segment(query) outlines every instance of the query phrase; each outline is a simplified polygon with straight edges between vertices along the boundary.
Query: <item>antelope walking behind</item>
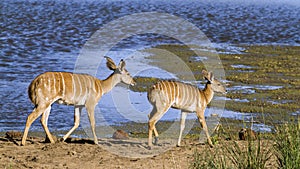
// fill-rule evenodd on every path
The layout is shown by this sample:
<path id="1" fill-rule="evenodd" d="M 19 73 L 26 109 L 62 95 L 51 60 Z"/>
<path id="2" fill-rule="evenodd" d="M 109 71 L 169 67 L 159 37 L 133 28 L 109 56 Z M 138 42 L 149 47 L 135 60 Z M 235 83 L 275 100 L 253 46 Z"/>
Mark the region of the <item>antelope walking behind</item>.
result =
<path id="1" fill-rule="evenodd" d="M 29 97 L 35 107 L 31 114 L 27 118 L 26 124 L 23 135 L 21 145 L 25 145 L 28 132 L 31 125 L 42 114 L 41 123 L 51 143 L 55 142 L 47 126 L 48 118 L 51 110 L 51 106 L 54 102 L 58 102 L 60 104 L 74 105 L 74 125 L 62 139 L 64 141 L 68 138 L 73 131 L 79 126 L 81 110 L 84 106 L 87 110 L 87 111 L 90 122 L 95 144 L 98 144 L 98 140 L 95 131 L 95 126 L 94 111 L 95 107 L 102 96 L 104 94 L 108 92 L 117 84 L 121 82 L 127 84 L 134 85 L 135 83 L 133 79 L 125 68 L 125 61 L 121 60 L 117 67 L 111 58 L 105 57 L 107 60 L 107 66 L 109 69 L 114 71 L 111 75 L 104 80 L 100 80 L 92 76 L 85 74 L 76 74 L 65 72 L 47 72 L 39 75 L 32 81 L 28 89 Z"/>
<path id="2" fill-rule="evenodd" d="M 196 112 L 197 117 L 205 132 L 210 146 L 213 147 L 213 145 L 209 135 L 205 119 L 204 114 L 205 109 L 212 99 L 215 92 L 225 93 L 226 92 L 225 88 L 218 80 L 214 78 L 213 74 L 204 70 L 203 69 L 202 73 L 207 81 L 205 88 L 202 90 L 192 85 L 179 82 L 171 81 L 161 81 L 153 85 L 148 93 L 148 98 L 149 102 L 153 105 L 153 111 L 149 114 L 148 133 L 148 145 L 150 149 L 152 145 L 152 136 L 153 130 L 155 137 L 155 144 L 157 143 L 158 137 L 158 133 L 155 127 L 155 125 L 160 118 L 167 112 L 169 108 L 181 109 L 180 133 L 179 136 L 177 146 L 180 146 L 181 139 L 183 131 L 185 127 L 185 121 L 187 113 Z"/>

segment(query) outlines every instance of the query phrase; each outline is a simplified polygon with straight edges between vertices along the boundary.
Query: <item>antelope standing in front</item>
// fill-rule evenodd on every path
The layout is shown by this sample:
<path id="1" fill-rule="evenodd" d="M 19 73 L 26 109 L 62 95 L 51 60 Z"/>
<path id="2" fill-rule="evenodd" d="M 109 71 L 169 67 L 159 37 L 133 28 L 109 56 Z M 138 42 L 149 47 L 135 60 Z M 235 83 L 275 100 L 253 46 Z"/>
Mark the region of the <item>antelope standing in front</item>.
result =
<path id="1" fill-rule="evenodd" d="M 104 80 L 100 80 L 92 76 L 85 74 L 76 74 L 65 72 L 47 72 L 39 75 L 32 81 L 28 89 L 29 97 L 35 107 L 31 114 L 27 118 L 21 145 L 25 145 L 28 132 L 31 125 L 42 114 L 41 123 L 51 143 L 55 142 L 47 126 L 47 123 L 50 112 L 51 106 L 54 102 L 58 102 L 60 104 L 74 105 L 74 125 L 62 139 L 64 142 L 79 125 L 81 111 L 84 106 L 87 111 L 94 139 L 94 143 L 98 145 L 98 140 L 95 131 L 95 126 L 94 111 L 95 107 L 102 96 L 103 95 L 108 92 L 117 84 L 121 82 L 127 84 L 134 85 L 135 83 L 133 79 L 125 68 L 125 61 L 121 60 L 117 67 L 111 58 L 105 57 L 107 60 L 106 64 L 109 69 L 114 71 L 111 75 Z"/>
<path id="2" fill-rule="evenodd" d="M 179 82 L 171 81 L 161 81 L 153 85 L 148 93 L 148 98 L 149 102 L 153 105 L 153 111 L 149 114 L 148 133 L 148 145 L 150 149 L 152 145 L 152 136 L 153 130 L 155 137 L 155 144 L 157 143 L 158 137 L 158 133 L 155 127 L 155 125 L 160 118 L 167 112 L 169 108 L 181 109 L 180 133 L 178 139 L 177 146 L 180 146 L 181 139 L 183 130 L 184 130 L 187 113 L 196 112 L 197 117 L 205 132 L 208 140 L 208 144 L 213 148 L 213 145 L 209 135 L 204 115 L 205 109 L 212 99 L 215 92 L 225 93 L 226 92 L 225 88 L 218 80 L 214 78 L 213 74 L 204 70 L 203 69 L 202 73 L 207 81 L 205 88 L 202 90 L 192 85 Z"/>

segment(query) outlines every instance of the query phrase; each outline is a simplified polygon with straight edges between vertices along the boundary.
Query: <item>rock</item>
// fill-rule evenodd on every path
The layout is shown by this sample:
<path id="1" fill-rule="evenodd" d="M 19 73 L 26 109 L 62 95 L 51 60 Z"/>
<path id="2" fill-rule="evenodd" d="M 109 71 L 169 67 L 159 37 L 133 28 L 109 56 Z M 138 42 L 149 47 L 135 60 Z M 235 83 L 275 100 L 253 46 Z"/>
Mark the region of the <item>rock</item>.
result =
<path id="1" fill-rule="evenodd" d="M 12 131 L 8 131 L 7 133 L 6 131 L 5 137 L 8 139 L 21 139 L 22 137 L 22 133 L 20 132 Z"/>
<path id="2" fill-rule="evenodd" d="M 73 156 L 77 154 L 77 152 L 75 151 L 69 151 L 67 154 L 71 156 Z"/>
<path id="3" fill-rule="evenodd" d="M 239 139 L 242 140 L 246 140 L 250 139 L 251 140 L 255 140 L 256 138 L 256 134 L 253 130 L 244 128 L 242 128 L 239 132 Z"/>
<path id="4" fill-rule="evenodd" d="M 124 140 L 125 139 L 129 139 L 129 137 L 128 133 L 122 130 L 118 130 L 116 131 L 115 131 L 112 137 L 114 139 L 123 139 Z"/>

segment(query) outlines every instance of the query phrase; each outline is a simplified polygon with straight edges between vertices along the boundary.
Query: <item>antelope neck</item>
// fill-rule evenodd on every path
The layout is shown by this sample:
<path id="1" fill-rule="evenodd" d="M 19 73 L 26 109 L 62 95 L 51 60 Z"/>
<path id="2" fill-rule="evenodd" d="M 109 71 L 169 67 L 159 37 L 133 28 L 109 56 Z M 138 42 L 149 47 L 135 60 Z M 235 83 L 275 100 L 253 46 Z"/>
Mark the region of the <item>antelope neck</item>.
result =
<path id="1" fill-rule="evenodd" d="M 100 80 L 100 83 L 103 90 L 103 94 L 104 94 L 110 91 L 111 89 L 112 91 L 112 88 L 120 82 L 120 78 L 118 74 L 112 73 L 111 75 L 104 80 Z"/>
<path id="2" fill-rule="evenodd" d="M 204 90 L 203 91 L 205 99 L 207 104 L 210 103 L 211 99 L 212 100 L 214 94 L 214 90 L 213 92 L 211 85 L 213 85 L 211 83 L 207 83 L 205 86 Z"/>

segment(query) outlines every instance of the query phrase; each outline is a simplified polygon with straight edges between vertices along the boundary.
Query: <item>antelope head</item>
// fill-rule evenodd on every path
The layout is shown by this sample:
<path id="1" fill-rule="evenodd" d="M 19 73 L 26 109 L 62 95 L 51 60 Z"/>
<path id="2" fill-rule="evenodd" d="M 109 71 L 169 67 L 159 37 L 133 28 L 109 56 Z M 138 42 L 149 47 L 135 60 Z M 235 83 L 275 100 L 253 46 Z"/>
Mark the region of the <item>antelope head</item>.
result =
<path id="1" fill-rule="evenodd" d="M 125 68 L 126 64 L 124 60 L 122 59 L 117 67 L 114 62 L 111 58 L 110 58 L 106 56 L 105 57 L 107 60 L 107 66 L 109 69 L 114 71 L 114 74 L 119 75 L 121 82 L 125 83 L 126 84 L 134 86 L 136 83 L 133 79 L 130 74 Z"/>
<path id="2" fill-rule="evenodd" d="M 214 76 L 212 72 L 208 72 L 205 70 L 203 70 L 202 73 L 204 77 L 208 82 L 208 84 L 211 84 L 211 87 L 214 92 L 216 92 L 224 94 L 226 93 L 226 89 L 225 88 L 222 84 L 221 82 L 214 78 Z"/>

